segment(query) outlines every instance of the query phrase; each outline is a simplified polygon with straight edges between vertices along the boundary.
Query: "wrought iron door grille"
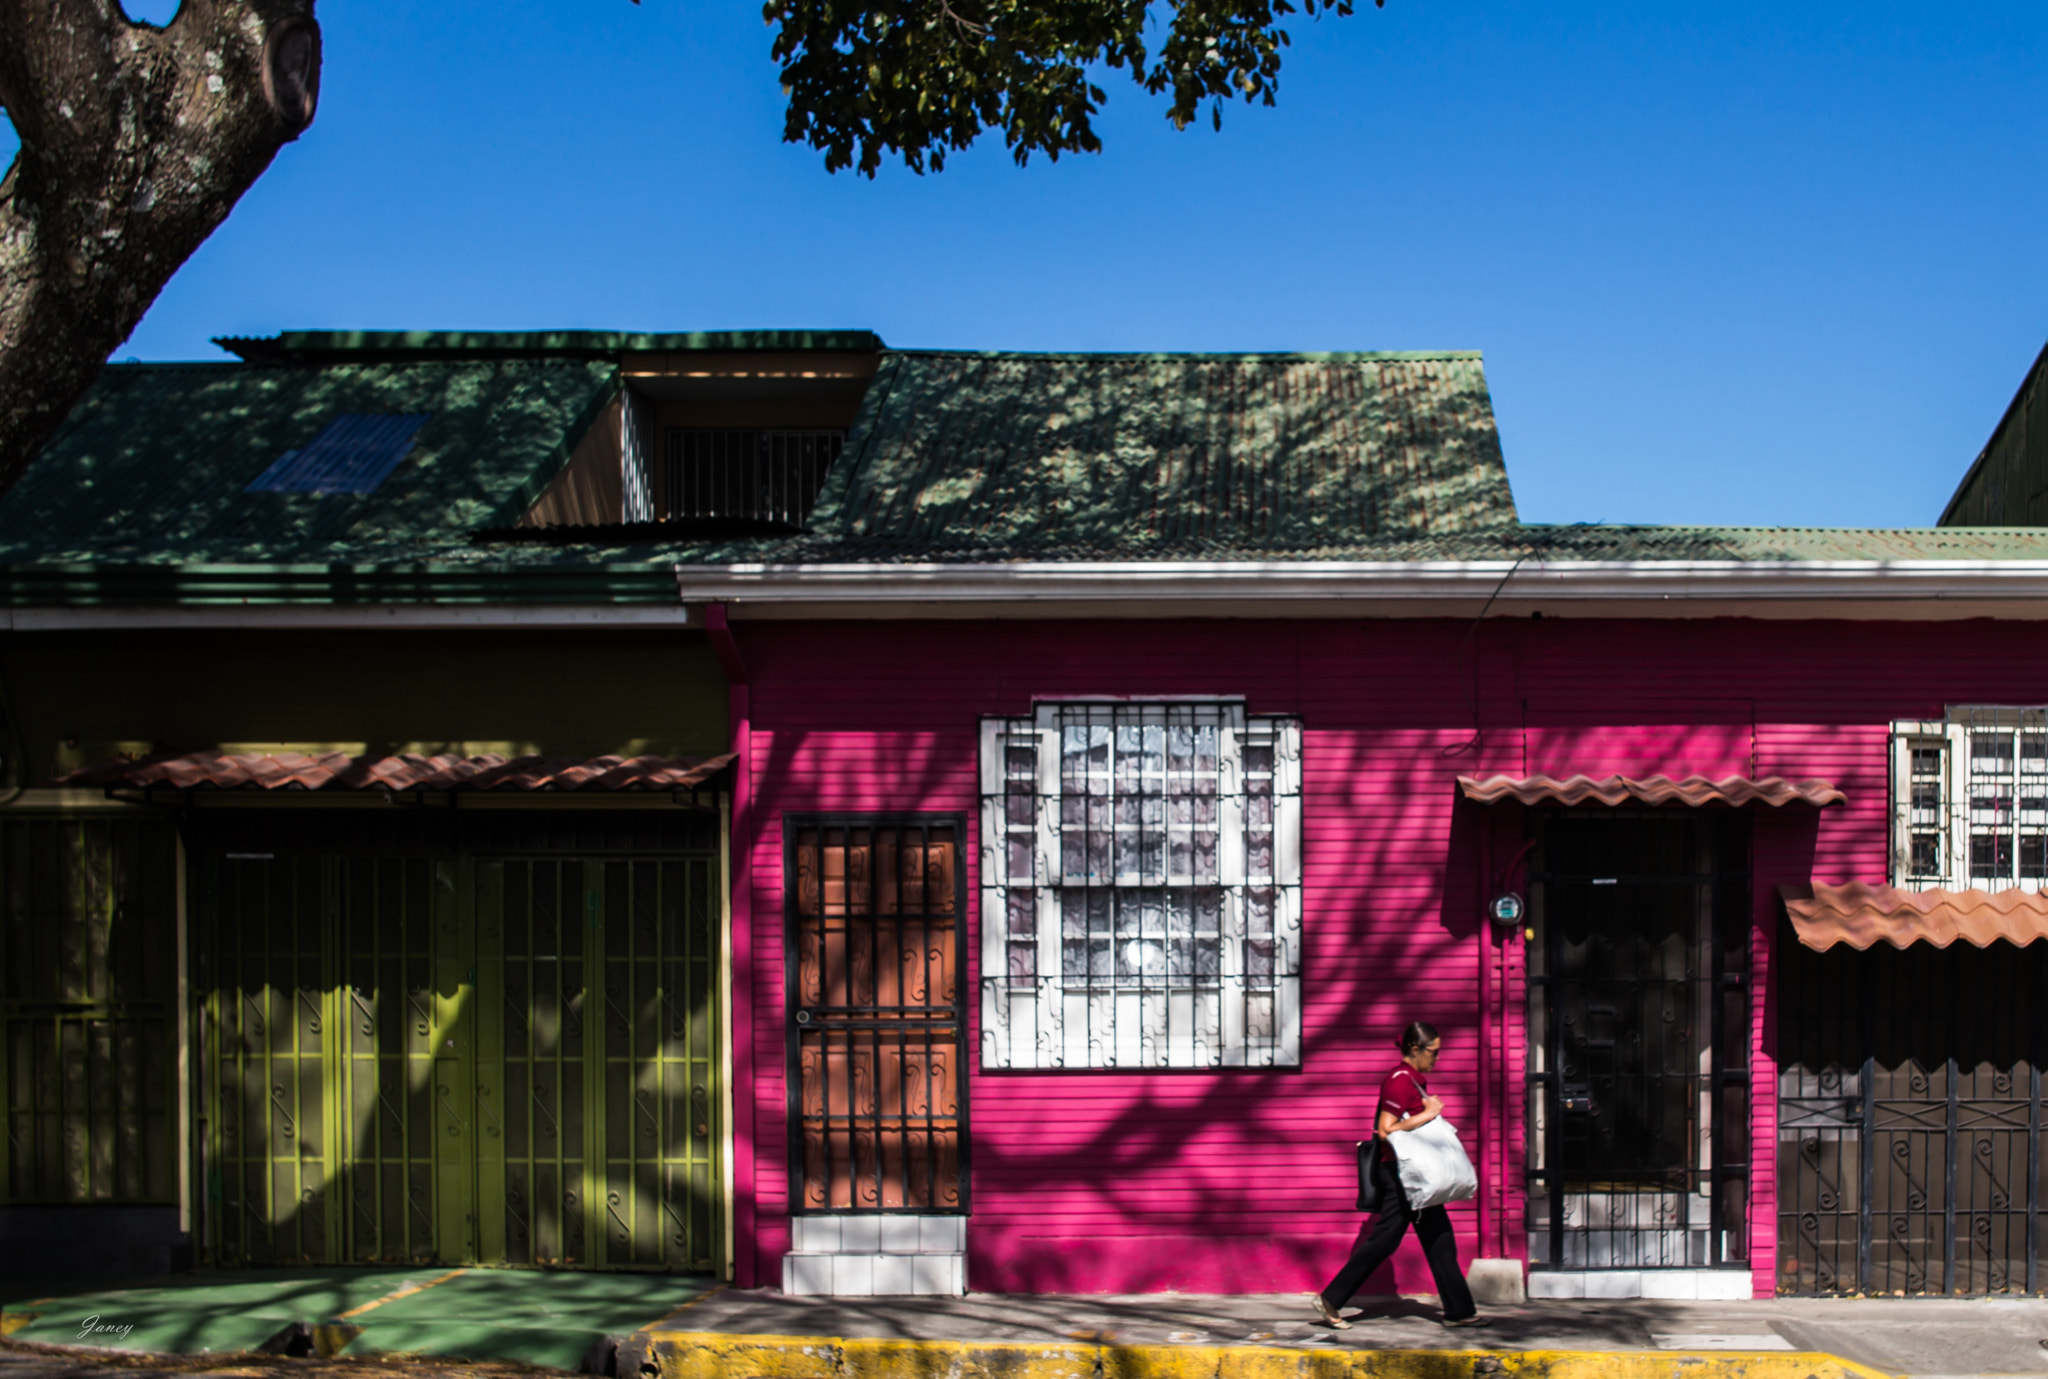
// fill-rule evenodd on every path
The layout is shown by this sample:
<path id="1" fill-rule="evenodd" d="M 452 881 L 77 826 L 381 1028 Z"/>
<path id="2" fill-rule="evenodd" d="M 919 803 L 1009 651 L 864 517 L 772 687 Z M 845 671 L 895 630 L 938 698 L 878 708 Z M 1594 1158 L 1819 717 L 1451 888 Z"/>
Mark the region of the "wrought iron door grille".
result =
<path id="1" fill-rule="evenodd" d="M 741 519 L 798 527 L 808 520 L 831 466 L 843 451 L 845 432 L 821 429 L 715 429 L 671 427 L 666 436 L 665 517 Z"/>
<path id="2" fill-rule="evenodd" d="M 1779 1292 L 1971 1295 L 2041 1290 L 2040 1230 L 2043 1019 L 2039 994 L 2048 982 L 2048 950 L 1997 943 L 1984 951 L 1967 947 L 1813 951 L 1800 946 L 1788 925 L 1780 929 Z"/>
<path id="3" fill-rule="evenodd" d="M 1530 913 L 1541 938 L 1530 947 L 1531 1050 L 1530 1185 L 1531 1260 L 1536 1266 L 1571 1270 L 1746 1266 L 1748 1186 L 1749 903 L 1748 820 L 1737 812 L 1648 813 L 1563 811 L 1539 816 Z"/>
<path id="4" fill-rule="evenodd" d="M 957 816 L 786 819 L 791 1201 L 796 1211 L 953 1213 L 967 1210 L 966 1104 L 963 1059 L 964 1019 L 957 951 L 965 883 L 959 861 L 964 822 Z"/>

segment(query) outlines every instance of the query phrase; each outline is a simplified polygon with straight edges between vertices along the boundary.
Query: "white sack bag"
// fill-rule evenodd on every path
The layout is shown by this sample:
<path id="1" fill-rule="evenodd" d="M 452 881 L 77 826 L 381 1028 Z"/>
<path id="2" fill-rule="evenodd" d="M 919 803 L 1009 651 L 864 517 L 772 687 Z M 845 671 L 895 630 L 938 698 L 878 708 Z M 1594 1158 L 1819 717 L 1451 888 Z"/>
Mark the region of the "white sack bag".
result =
<path id="1" fill-rule="evenodd" d="M 1477 1190 L 1476 1173 L 1459 1140 L 1455 1127 L 1442 1115 L 1413 1130 L 1388 1135 L 1387 1142 L 1396 1154 L 1400 1182 L 1412 1210 L 1419 1211 L 1433 1206 L 1474 1197 Z"/>

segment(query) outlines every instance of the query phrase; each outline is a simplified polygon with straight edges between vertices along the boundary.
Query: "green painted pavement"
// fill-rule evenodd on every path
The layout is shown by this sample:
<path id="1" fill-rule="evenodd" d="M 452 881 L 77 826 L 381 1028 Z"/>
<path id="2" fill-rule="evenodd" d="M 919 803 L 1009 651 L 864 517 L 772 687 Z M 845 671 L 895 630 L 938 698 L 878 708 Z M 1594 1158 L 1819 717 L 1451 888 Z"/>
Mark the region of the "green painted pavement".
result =
<path id="1" fill-rule="evenodd" d="M 646 1327 L 717 1286 L 709 1278 L 671 1275 L 570 1273 L 477 1269 L 450 1276 L 446 1267 L 207 1271 L 118 1287 L 15 1284 L 0 1292 L 0 1311 L 10 1333 L 28 1341 L 177 1353 L 239 1351 L 257 1348 L 292 1322 L 322 1323 L 346 1317 L 363 1331 L 343 1353 L 416 1353 L 459 1358 L 501 1359 L 574 1370 L 597 1337 L 624 1334 Z M 126 1333 L 87 1328 L 128 1327 Z"/>
<path id="2" fill-rule="evenodd" d="M 0 1311 L 12 1315 L 35 1313 L 34 1319 L 12 1333 L 25 1341 L 177 1353 L 254 1350 L 292 1321 L 327 1320 L 402 1288 L 445 1275 L 446 1268 L 323 1268 L 288 1270 L 224 1270 L 160 1278 L 120 1288 L 82 1286 L 78 1291 L 38 1292 L 34 1283 L 10 1284 Z M 126 1333 L 85 1329 L 89 1327 L 131 1327 Z"/>
<path id="3" fill-rule="evenodd" d="M 641 1274 L 555 1273 L 507 1270 L 474 1270 L 431 1288 L 384 1304 L 350 1320 L 365 1330 L 343 1353 L 397 1352 L 512 1360 L 567 1369 L 575 1369 L 595 1338 L 643 1329 L 715 1287 L 715 1281 L 704 1277 Z"/>

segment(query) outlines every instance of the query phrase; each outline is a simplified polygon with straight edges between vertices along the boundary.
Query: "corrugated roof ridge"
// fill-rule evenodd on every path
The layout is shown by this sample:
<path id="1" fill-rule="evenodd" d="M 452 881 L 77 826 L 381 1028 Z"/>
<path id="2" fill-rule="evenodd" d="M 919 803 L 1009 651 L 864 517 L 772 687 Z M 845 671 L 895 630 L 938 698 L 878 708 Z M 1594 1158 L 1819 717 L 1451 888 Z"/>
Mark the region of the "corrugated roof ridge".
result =
<path id="1" fill-rule="evenodd" d="M 2048 539 L 2048 528 L 2020 525 L 1999 527 L 1983 526 L 1943 526 L 1935 524 L 1887 527 L 1857 524 L 1831 525 L 1807 524 L 1751 525 L 1633 523 L 1521 523 L 1519 529 L 1527 531 L 1570 531 L 1594 533 L 1640 534 L 1663 533 L 1695 535 L 1805 532 L 1829 534 L 1852 533 L 1875 535 L 1907 535 L 1943 538 L 1974 533 L 2027 536 Z"/>
<path id="2" fill-rule="evenodd" d="M 295 356 L 321 359 L 354 355 L 426 354 L 442 357 L 484 354 L 541 355 L 613 355 L 629 352 L 873 351 L 886 348 L 875 331 L 798 328 L 780 330 L 668 332 L 633 332 L 590 330 L 480 331 L 444 330 L 377 331 L 282 331 L 273 337 L 214 337 L 214 344 L 250 362 L 270 362 Z"/>
<path id="3" fill-rule="evenodd" d="M 1306 362 L 1419 362 L 1483 360 L 1482 350 L 1372 351 L 1140 351 L 1131 350 L 1065 351 L 976 350 L 941 348 L 884 348 L 890 355 L 995 359 L 1095 361 L 1113 359 L 1263 363 Z"/>
<path id="4" fill-rule="evenodd" d="M 194 371 L 229 371 L 248 368 L 247 364 L 239 360 L 151 360 L 130 359 L 121 361 L 108 361 L 102 372 L 163 372 Z"/>

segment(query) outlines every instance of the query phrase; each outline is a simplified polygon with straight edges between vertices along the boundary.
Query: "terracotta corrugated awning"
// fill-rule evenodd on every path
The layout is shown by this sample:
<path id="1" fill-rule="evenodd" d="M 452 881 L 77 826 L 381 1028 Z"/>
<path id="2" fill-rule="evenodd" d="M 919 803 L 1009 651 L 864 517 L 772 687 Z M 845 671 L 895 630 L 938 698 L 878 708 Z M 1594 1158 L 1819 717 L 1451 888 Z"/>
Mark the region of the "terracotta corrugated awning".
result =
<path id="1" fill-rule="evenodd" d="M 373 757 L 344 754 L 237 754 L 203 751 L 97 763 L 62 778 L 56 783 L 69 786 L 234 790 L 345 791 L 673 791 L 701 784 L 734 759 L 731 753 L 709 758 L 634 757 L 508 758 L 489 754 L 469 757 L 404 755 Z"/>
<path id="2" fill-rule="evenodd" d="M 1959 938 L 1981 948 L 2001 939 L 2021 946 L 2048 935 L 2048 895 L 2014 889 L 1996 892 L 1932 890 L 1913 892 L 1882 885 L 1851 883 L 1843 885 L 1780 886 L 1788 913 L 1803 945 L 1821 951 L 1843 942 L 1862 951 L 1883 940 L 1900 949 L 1919 941 L 1944 948 Z"/>
<path id="3" fill-rule="evenodd" d="M 1527 805 L 1548 804 L 1576 805 L 1594 803 L 1615 806 L 1630 804 L 1701 806 L 1718 804 L 1731 806 L 1807 804 L 1818 807 L 1842 803 L 1846 796 L 1830 783 L 1816 779 L 1791 781 L 1778 777 L 1753 778 L 1731 777 L 1717 781 L 1696 775 L 1677 782 L 1661 775 L 1644 778 L 1574 776 L 1564 779 L 1541 775 L 1523 778 L 1459 776 L 1458 783 L 1462 796 L 1485 804 L 1511 799 Z"/>

